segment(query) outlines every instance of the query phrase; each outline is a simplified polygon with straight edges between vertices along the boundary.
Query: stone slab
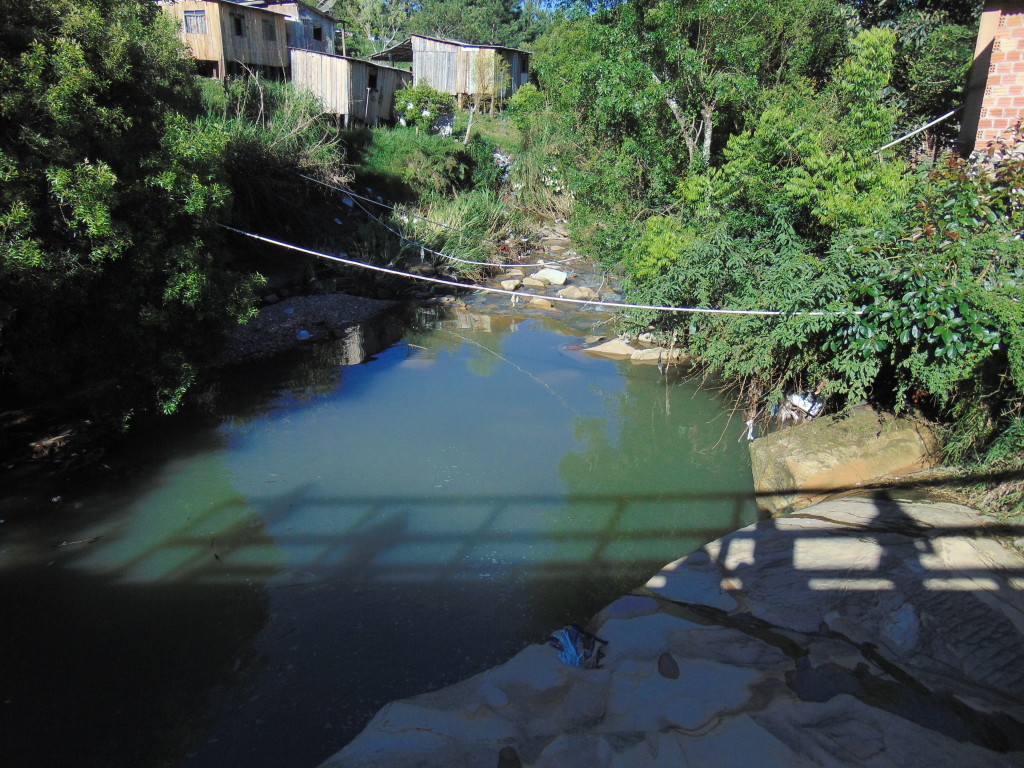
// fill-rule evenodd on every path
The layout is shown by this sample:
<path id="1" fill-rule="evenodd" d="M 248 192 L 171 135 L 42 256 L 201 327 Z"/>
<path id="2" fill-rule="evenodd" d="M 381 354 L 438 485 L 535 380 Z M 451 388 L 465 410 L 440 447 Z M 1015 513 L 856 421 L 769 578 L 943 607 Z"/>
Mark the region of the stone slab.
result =
<path id="1" fill-rule="evenodd" d="M 937 444 L 928 427 L 918 420 L 894 417 L 862 406 L 841 417 L 821 417 L 813 421 L 774 432 L 749 444 L 752 468 L 759 506 L 772 514 L 798 509 L 821 501 L 833 494 L 854 491 L 859 487 L 898 477 L 936 466 L 939 460 Z"/>
<path id="2" fill-rule="evenodd" d="M 564 665 L 546 644 L 528 647 L 501 666 L 444 689 L 386 706 L 354 741 L 323 764 L 324 768 L 495 766 L 570 768 L 708 765 L 712 766 L 922 768 L 938 765 L 1011 766 L 1024 762 L 1024 599 L 1019 581 L 1024 559 L 1001 546 L 999 524 L 963 507 L 877 498 L 836 499 L 791 517 L 767 520 L 732 533 L 665 567 L 647 586 L 608 605 L 590 626 L 608 644 L 601 668 L 584 670 Z"/>

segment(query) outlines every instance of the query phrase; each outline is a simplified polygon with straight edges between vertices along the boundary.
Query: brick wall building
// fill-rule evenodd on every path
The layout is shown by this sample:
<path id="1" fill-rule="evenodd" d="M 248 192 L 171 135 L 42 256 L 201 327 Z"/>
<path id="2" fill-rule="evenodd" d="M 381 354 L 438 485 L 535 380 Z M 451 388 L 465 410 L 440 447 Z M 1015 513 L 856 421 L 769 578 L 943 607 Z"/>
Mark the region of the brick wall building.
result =
<path id="1" fill-rule="evenodd" d="M 964 154 L 984 148 L 988 142 L 1024 117 L 1024 0 L 985 0 L 961 123 L 960 143 Z"/>

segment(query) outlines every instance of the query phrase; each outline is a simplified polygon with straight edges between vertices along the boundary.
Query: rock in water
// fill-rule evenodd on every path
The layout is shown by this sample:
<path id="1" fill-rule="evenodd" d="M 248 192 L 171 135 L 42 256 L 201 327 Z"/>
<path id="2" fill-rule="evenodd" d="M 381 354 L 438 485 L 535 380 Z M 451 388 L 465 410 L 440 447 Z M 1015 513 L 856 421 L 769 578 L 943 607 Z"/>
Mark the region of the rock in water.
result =
<path id="1" fill-rule="evenodd" d="M 659 656 L 657 664 L 659 674 L 664 678 L 674 680 L 679 678 L 680 670 L 678 664 L 670 653 L 664 652 Z"/>
<path id="2" fill-rule="evenodd" d="M 773 514 L 814 504 L 834 492 L 854 490 L 859 486 L 933 467 L 938 463 L 937 442 L 924 422 L 879 413 L 866 407 L 859 407 L 840 419 L 822 417 L 812 422 L 777 431 L 749 444 L 755 487 L 759 494 L 758 505 Z"/>
<path id="3" fill-rule="evenodd" d="M 627 359 L 631 357 L 636 350 L 626 342 L 616 339 L 583 350 L 587 353 L 595 356 L 616 359 Z"/>
<path id="4" fill-rule="evenodd" d="M 564 285 L 568 277 L 568 273 L 552 268 L 544 268 L 533 274 L 534 279 L 542 280 L 551 285 Z"/>
<path id="5" fill-rule="evenodd" d="M 597 298 L 597 294 L 589 287 L 569 286 L 558 291 L 558 296 L 565 298 L 581 300 L 592 300 Z"/>

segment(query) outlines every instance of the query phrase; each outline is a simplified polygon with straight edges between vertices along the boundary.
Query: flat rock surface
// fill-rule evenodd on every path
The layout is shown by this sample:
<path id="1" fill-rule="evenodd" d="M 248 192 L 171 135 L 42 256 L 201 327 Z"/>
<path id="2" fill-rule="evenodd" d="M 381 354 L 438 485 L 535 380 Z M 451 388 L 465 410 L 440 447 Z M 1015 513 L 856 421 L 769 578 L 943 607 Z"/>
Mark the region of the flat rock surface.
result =
<path id="1" fill-rule="evenodd" d="M 608 643 L 600 669 L 569 668 L 548 645 L 529 646 L 506 664 L 447 688 L 387 705 L 351 744 L 324 763 L 324 768 L 512 765 L 592 768 L 599 766 L 922 766 L 951 765 L 1004 767 L 1024 764 L 1024 559 L 1003 547 L 998 538 L 1020 534 L 961 506 L 920 502 L 896 502 L 881 497 L 836 499 L 789 517 L 767 521 L 736 531 L 665 567 L 646 586 L 604 608 L 590 628 Z"/>

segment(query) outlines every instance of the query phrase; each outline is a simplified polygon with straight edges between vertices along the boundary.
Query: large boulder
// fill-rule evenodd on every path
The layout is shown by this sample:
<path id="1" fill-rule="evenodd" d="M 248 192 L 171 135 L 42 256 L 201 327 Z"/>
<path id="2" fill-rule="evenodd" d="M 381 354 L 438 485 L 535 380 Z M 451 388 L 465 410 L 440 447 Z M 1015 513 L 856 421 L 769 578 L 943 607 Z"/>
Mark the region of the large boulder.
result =
<path id="1" fill-rule="evenodd" d="M 936 466 L 939 460 L 937 442 L 925 423 L 917 419 L 897 418 L 862 406 L 839 418 L 826 417 L 775 432 L 750 443 L 751 464 L 759 506 L 773 515 L 814 504 L 833 494 L 854 491 L 863 486 L 898 477 Z"/>
<path id="2" fill-rule="evenodd" d="M 582 669 L 563 664 L 551 646 L 529 646 L 504 665 L 444 689 L 387 705 L 351 744 L 324 763 L 323 768 L 537 767 L 578 768 L 673 766 L 832 766 L 904 768 L 956 765 L 1001 768 L 1024 761 L 1024 596 L 1019 576 L 1024 561 L 998 544 L 999 525 L 963 507 L 866 498 L 833 500 L 796 517 L 769 520 L 737 531 L 666 567 L 642 588 L 610 605 L 595 618 L 591 630 L 608 643 L 599 669 Z"/>

